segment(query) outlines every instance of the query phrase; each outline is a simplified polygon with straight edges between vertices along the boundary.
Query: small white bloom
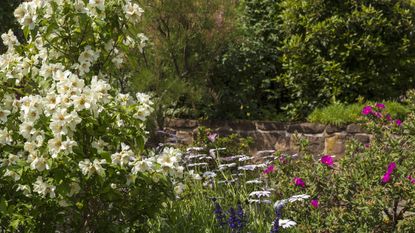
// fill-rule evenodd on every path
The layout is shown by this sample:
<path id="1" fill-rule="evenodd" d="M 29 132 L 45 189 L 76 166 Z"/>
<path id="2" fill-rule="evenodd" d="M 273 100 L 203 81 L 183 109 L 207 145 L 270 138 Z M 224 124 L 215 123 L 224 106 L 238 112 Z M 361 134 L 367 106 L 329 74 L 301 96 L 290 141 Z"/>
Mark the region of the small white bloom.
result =
<path id="1" fill-rule="evenodd" d="M 11 145 L 11 144 L 13 141 L 11 133 L 11 131 L 10 131 L 6 128 L 2 129 L 0 129 L 0 144 L 5 145 Z"/>
<path id="2" fill-rule="evenodd" d="M 297 223 L 291 220 L 287 219 L 279 219 L 279 226 L 280 226 L 285 229 L 286 228 L 290 228 L 296 225 Z"/>
<path id="3" fill-rule="evenodd" d="M 37 157 L 31 162 L 30 167 L 33 170 L 37 170 L 41 172 L 45 170 L 49 170 L 49 166 L 46 159 L 42 157 Z"/>
<path id="4" fill-rule="evenodd" d="M 50 198 L 54 198 L 55 196 L 55 191 L 56 187 L 45 182 L 44 182 L 42 177 L 40 176 L 39 176 L 36 181 L 33 185 L 33 191 L 39 194 L 44 197 L 46 197 L 49 193 Z"/>
<path id="5" fill-rule="evenodd" d="M 207 171 L 203 173 L 203 177 L 208 178 L 212 178 L 216 177 L 216 173 L 209 171 Z"/>
<path id="6" fill-rule="evenodd" d="M 17 191 L 22 191 L 23 193 L 26 197 L 30 197 L 31 195 L 31 190 L 29 185 L 24 185 L 18 184 L 18 186 L 16 190 Z"/>
<path id="7" fill-rule="evenodd" d="M 12 177 L 14 180 L 15 181 L 21 180 L 19 179 L 21 178 L 19 174 L 14 171 L 8 170 L 10 169 L 6 169 L 6 172 L 4 173 L 4 177 Z"/>
<path id="8" fill-rule="evenodd" d="M 271 193 L 270 191 L 253 191 L 255 192 L 251 192 L 249 195 L 250 197 L 254 197 L 255 196 L 259 198 L 264 197 L 269 197 Z"/>

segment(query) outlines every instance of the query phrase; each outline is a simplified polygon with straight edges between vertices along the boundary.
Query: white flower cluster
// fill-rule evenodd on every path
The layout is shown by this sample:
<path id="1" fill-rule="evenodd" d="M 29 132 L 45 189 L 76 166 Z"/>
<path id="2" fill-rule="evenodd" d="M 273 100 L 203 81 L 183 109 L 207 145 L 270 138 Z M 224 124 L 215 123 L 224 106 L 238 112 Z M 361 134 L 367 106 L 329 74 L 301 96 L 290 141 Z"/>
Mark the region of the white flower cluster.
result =
<path id="1" fill-rule="evenodd" d="M 0 171 L 4 171 L 3 176 L 22 182 L 15 186 L 27 196 L 32 191 L 44 197 L 54 198 L 56 188 L 53 184 L 54 180 L 49 171 L 58 168 L 58 163 L 68 161 L 75 165 L 73 169 L 87 177 L 106 177 L 109 167 L 122 171 L 127 170 L 127 184 L 133 183 L 137 173 L 160 173 L 174 177 L 182 175 L 184 169 L 179 164 L 182 154 L 177 150 L 168 147 L 159 155 L 142 159 L 139 151 L 134 151 L 126 144 L 121 144 L 121 150 L 115 152 L 119 146 L 104 135 L 87 135 L 86 139 L 79 136 L 80 128 L 84 129 L 87 122 L 97 122 L 103 115 L 110 119 L 103 123 L 108 131 L 112 129 L 119 130 L 118 134 L 128 134 L 127 127 L 133 128 L 144 135 L 143 123 L 153 111 L 150 95 L 139 93 L 134 96 L 119 93 L 111 87 L 109 74 L 105 74 L 101 66 L 108 65 L 111 69 L 122 66 L 125 60 L 125 55 L 117 43 L 122 41 L 125 46 L 138 48 L 141 52 L 149 39 L 144 34 L 132 35 L 135 39 L 125 35 L 104 39 L 104 35 L 98 30 L 103 30 L 105 22 L 105 13 L 107 5 L 104 0 L 33 0 L 21 4 L 14 12 L 15 17 L 24 29 L 30 29 L 26 45 L 21 45 L 11 30 L 1 36 L 3 43 L 8 47 L 8 51 L 0 56 L 0 85 L 7 88 L 0 94 L 0 146 Z M 80 14 L 86 14 L 93 31 L 94 42 L 78 40 L 80 51 L 65 51 L 65 39 L 60 38 L 64 30 L 58 31 L 68 22 L 72 22 L 68 30 L 74 30 L 73 34 L 83 31 Z M 140 22 L 144 10 L 129 0 L 118 0 L 124 12 L 118 19 L 134 24 Z M 72 182 L 68 196 L 72 196 L 80 190 L 80 180 Z M 52 33 L 44 23 L 49 20 L 59 25 Z M 33 180 L 38 176 L 33 184 L 23 184 L 23 177 L 29 174 L 37 176 L 25 180 Z M 65 12 L 68 8 L 76 11 L 69 17 L 79 17 L 69 21 Z M 103 154 L 110 154 L 110 158 L 104 159 Z M 117 188 L 117 183 L 111 186 Z M 102 64 L 106 62 L 114 64 Z"/>

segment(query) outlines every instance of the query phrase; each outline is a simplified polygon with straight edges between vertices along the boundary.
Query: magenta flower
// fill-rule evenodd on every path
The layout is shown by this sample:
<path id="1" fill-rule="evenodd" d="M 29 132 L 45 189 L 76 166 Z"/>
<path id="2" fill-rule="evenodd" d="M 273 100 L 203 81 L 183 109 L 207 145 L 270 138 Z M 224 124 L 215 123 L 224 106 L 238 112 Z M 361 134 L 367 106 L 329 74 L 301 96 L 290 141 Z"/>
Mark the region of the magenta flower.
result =
<path id="1" fill-rule="evenodd" d="M 271 165 L 267 167 L 263 172 L 264 174 L 268 174 L 274 172 L 274 165 Z"/>
<path id="2" fill-rule="evenodd" d="M 311 204 L 314 208 L 318 208 L 319 207 L 319 203 L 318 199 L 313 199 L 312 201 L 311 199 Z"/>
<path id="3" fill-rule="evenodd" d="M 364 144 L 365 147 L 368 148 L 370 147 L 370 143 L 368 143 Z"/>
<path id="4" fill-rule="evenodd" d="M 395 122 L 397 126 L 401 126 L 402 122 L 400 119 L 396 119 L 398 120 L 395 120 Z"/>
<path id="5" fill-rule="evenodd" d="M 217 133 L 212 133 L 208 135 L 208 138 L 212 143 L 215 142 L 216 138 L 218 135 Z"/>
<path id="6" fill-rule="evenodd" d="M 367 115 L 371 113 L 372 113 L 372 107 L 370 106 L 365 106 L 362 111 L 363 116 L 364 115 Z"/>
<path id="7" fill-rule="evenodd" d="M 387 183 L 390 181 L 390 176 L 391 174 L 387 172 L 383 175 L 382 179 L 382 183 L 386 184 Z"/>
<path id="8" fill-rule="evenodd" d="M 386 173 L 384 174 L 381 180 L 384 184 L 389 182 L 391 178 L 391 175 L 395 168 L 396 168 L 396 164 L 395 162 L 391 162 L 388 166 Z"/>
<path id="9" fill-rule="evenodd" d="M 388 166 L 387 173 L 392 173 L 393 171 L 396 167 L 396 163 L 395 162 L 391 162 Z"/>
<path id="10" fill-rule="evenodd" d="M 333 159 L 331 155 L 325 155 L 321 157 L 320 161 L 321 163 L 330 167 L 332 167 L 334 163 Z"/>
<path id="11" fill-rule="evenodd" d="M 412 184 L 415 184 L 415 178 L 414 178 L 410 176 L 407 177 Z"/>
<path id="12" fill-rule="evenodd" d="M 296 176 L 293 180 L 295 185 L 298 186 L 305 188 L 303 187 L 305 187 L 305 183 L 301 178 L 297 177 Z"/>
<path id="13" fill-rule="evenodd" d="M 384 109 L 385 107 L 385 105 L 381 103 L 376 103 L 375 106 L 379 109 Z"/>
<path id="14" fill-rule="evenodd" d="M 385 117 L 387 121 L 392 121 L 391 115 L 389 114 L 388 113 Z"/>

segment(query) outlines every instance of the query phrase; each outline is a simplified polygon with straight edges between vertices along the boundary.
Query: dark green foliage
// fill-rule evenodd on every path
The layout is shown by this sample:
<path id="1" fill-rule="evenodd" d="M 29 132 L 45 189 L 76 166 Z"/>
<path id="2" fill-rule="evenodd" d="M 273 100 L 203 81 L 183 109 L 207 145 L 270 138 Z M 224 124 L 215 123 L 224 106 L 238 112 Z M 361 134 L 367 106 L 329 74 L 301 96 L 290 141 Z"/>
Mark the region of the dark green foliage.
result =
<path id="1" fill-rule="evenodd" d="M 406 0 L 390 1 L 379 0 L 371 1 L 331 1 L 327 0 L 309 1 L 285 0 L 280 3 L 282 10 L 280 14 L 281 22 L 280 28 L 284 38 L 280 50 L 284 72 L 277 77 L 275 81 L 285 86 L 284 94 L 288 98 L 285 102 L 284 109 L 294 118 L 301 118 L 314 108 L 319 106 L 323 106 L 334 100 L 347 103 L 354 102 L 360 96 L 370 99 L 379 99 L 387 97 L 398 97 L 414 84 L 415 35 L 414 34 L 415 24 L 414 20 L 415 8 L 411 2 Z"/>
<path id="2" fill-rule="evenodd" d="M 256 119 L 261 118 L 277 118 L 278 107 L 281 100 L 275 92 L 276 86 L 269 81 L 279 73 L 281 69 L 278 60 L 278 52 L 277 48 L 280 40 L 277 26 L 279 22 L 279 7 L 275 0 L 246 0 L 241 2 L 240 8 L 239 27 L 239 38 L 228 45 L 230 46 L 221 57 L 218 65 L 212 78 L 215 91 L 218 96 L 217 102 L 212 105 L 211 113 L 213 118 L 252 118 Z"/>
<path id="3" fill-rule="evenodd" d="M 21 0 L 3 0 L 1 1 L 0 12 L 0 35 L 6 32 L 10 29 L 16 31 L 17 27 L 17 24 L 14 17 L 13 13 L 15 8 L 20 4 Z M 6 49 L 2 42 L 0 40 L 0 53 L 4 52 Z"/>

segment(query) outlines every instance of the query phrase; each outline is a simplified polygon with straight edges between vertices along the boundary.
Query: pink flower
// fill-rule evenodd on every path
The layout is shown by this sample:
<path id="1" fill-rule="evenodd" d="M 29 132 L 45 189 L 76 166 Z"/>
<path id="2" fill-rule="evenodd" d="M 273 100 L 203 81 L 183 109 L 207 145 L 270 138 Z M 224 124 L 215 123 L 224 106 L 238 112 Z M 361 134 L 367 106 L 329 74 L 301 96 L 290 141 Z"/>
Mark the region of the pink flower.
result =
<path id="1" fill-rule="evenodd" d="M 271 165 L 267 167 L 263 172 L 264 174 L 268 174 L 274 172 L 274 165 Z"/>
<path id="2" fill-rule="evenodd" d="M 388 166 L 387 171 L 383 176 L 381 180 L 384 184 L 389 182 L 391 177 L 392 172 L 393 172 L 396 167 L 396 163 L 395 162 L 391 162 Z"/>
<path id="3" fill-rule="evenodd" d="M 384 183 L 384 184 L 389 182 L 390 180 L 390 176 L 391 174 L 387 172 L 383 175 L 382 179 L 382 183 Z"/>
<path id="4" fill-rule="evenodd" d="M 395 162 L 391 162 L 388 166 L 387 173 L 392 173 L 393 171 L 396 167 L 396 163 Z"/>
<path id="5" fill-rule="evenodd" d="M 296 176 L 293 180 L 295 185 L 298 186 L 305 188 L 303 187 L 305 187 L 305 183 L 304 182 L 301 178 L 297 177 Z"/>
<path id="6" fill-rule="evenodd" d="M 313 199 L 312 201 L 311 199 L 311 204 L 314 208 L 318 208 L 319 207 L 319 203 L 318 199 Z"/>
<path id="7" fill-rule="evenodd" d="M 412 184 L 415 184 L 415 178 L 414 178 L 410 176 L 407 177 Z"/>
<path id="8" fill-rule="evenodd" d="M 364 115 L 367 115 L 371 113 L 372 113 L 372 107 L 370 106 L 365 106 L 362 111 L 363 116 Z"/>
<path id="9" fill-rule="evenodd" d="M 320 161 L 321 163 L 330 167 L 332 167 L 334 163 L 333 159 L 331 155 L 325 155 L 321 157 Z"/>
<path id="10" fill-rule="evenodd" d="M 395 122 L 397 126 L 401 126 L 402 122 L 400 119 L 396 119 L 398 120 L 395 120 Z"/>
<path id="11" fill-rule="evenodd" d="M 385 105 L 381 103 L 376 103 L 375 106 L 379 109 L 384 109 L 385 107 Z"/>
<path id="12" fill-rule="evenodd" d="M 208 139 L 212 142 L 215 142 L 216 138 L 218 135 L 217 133 L 212 133 L 208 135 Z"/>

